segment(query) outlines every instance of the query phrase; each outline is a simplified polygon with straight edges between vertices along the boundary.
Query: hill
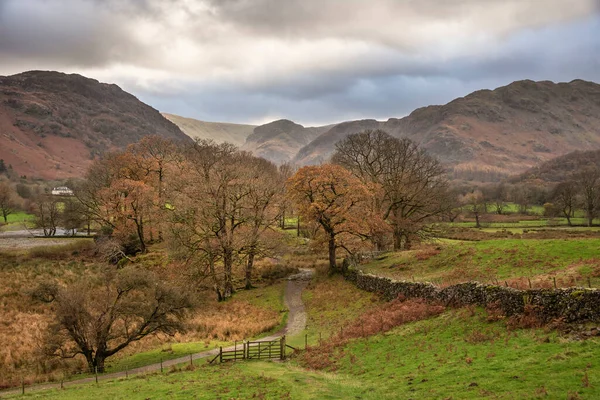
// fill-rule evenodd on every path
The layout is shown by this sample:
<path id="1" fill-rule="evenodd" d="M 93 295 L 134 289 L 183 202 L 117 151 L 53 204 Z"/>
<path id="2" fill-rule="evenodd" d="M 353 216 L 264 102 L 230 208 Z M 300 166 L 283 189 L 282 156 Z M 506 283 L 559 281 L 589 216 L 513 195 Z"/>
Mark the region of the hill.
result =
<path id="1" fill-rule="evenodd" d="M 147 135 L 156 135 L 177 140 L 190 140 L 175 124 L 162 116 L 158 111 L 142 102 L 116 85 L 103 83 L 79 75 L 48 71 L 30 71 L 10 76 L 0 76 L 0 156 L 17 174 L 48 179 L 59 179 L 83 175 L 91 160 L 106 151 L 122 148 Z"/>
<path id="2" fill-rule="evenodd" d="M 571 174 L 584 168 L 594 166 L 600 169 L 600 150 L 595 150 L 591 151 L 575 151 L 567 154 L 542 163 L 539 165 L 529 169 L 522 173 L 511 178 L 510 181 L 514 183 L 526 181 L 536 181 L 542 183 L 556 183 L 567 180 Z"/>
<path id="3" fill-rule="evenodd" d="M 320 127 L 305 127 L 285 119 L 280 120 L 256 127 L 251 135 L 249 135 L 241 149 L 251 151 L 256 155 L 267 159 L 279 164 L 290 161 L 301 148 L 307 145 L 312 141 L 331 128 L 331 125 Z"/>
<path id="4" fill-rule="evenodd" d="M 228 123 L 199 121 L 195 119 L 182 117 L 174 114 L 162 113 L 163 116 L 175 124 L 187 135 L 194 139 L 198 138 L 203 139 L 211 139 L 219 143 L 226 142 L 241 146 L 245 143 L 246 139 L 253 131 L 256 126 L 252 125 Z"/>
<path id="5" fill-rule="evenodd" d="M 392 118 L 384 122 L 372 120 L 351 121 L 336 125 L 304 147 L 298 152 L 293 161 L 298 164 L 314 164 L 329 158 L 336 142 L 347 135 L 367 129 L 382 129 L 397 137 L 408 137 L 422 145 L 449 167 L 455 178 L 471 178 L 487 180 L 522 172 L 540 163 L 576 150 L 589 150 L 600 149 L 600 85 L 576 79 L 570 83 L 536 82 L 525 80 L 492 90 L 480 90 L 441 106 L 430 106 L 417 109 L 408 116 L 400 119 Z"/>

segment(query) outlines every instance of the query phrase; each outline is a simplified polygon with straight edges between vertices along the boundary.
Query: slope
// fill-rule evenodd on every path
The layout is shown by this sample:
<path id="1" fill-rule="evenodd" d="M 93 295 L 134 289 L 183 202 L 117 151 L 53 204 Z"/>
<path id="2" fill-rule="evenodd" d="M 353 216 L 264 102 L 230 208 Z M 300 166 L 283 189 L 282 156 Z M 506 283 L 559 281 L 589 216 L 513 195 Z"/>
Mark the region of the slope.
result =
<path id="1" fill-rule="evenodd" d="M 298 151 L 298 150 L 329 129 L 332 125 L 320 127 L 305 127 L 286 119 L 282 119 L 263 125 L 256 127 L 251 135 L 247 139 L 242 149 L 250 151 L 256 155 L 267 159 L 278 164 L 290 161 Z"/>
<path id="2" fill-rule="evenodd" d="M 241 146 L 245 143 L 246 139 L 253 131 L 256 126 L 252 125 L 215 122 L 208 122 L 166 113 L 162 113 L 163 116 L 175 124 L 187 135 L 194 139 L 198 138 L 203 139 L 213 140 L 218 143 L 227 142 L 231 143 L 237 146 Z"/>
<path id="3" fill-rule="evenodd" d="M 521 172 L 539 163 L 576 150 L 600 149 L 600 85 L 580 80 L 556 84 L 548 81 L 536 82 L 525 80 L 492 90 L 480 90 L 442 106 L 431 106 L 417 109 L 408 116 L 400 119 L 392 118 L 384 122 L 372 120 L 352 121 L 337 125 L 300 150 L 294 158 L 294 162 L 301 164 L 315 164 L 330 157 L 336 142 L 347 135 L 367 129 L 382 129 L 397 137 L 408 137 L 422 145 L 449 167 L 455 178 L 473 177 L 484 180 Z"/>
<path id="4" fill-rule="evenodd" d="M 50 71 L 30 71 L 14 75 L 0 77 L 0 156 L 17 174 L 48 179 L 57 179 L 83 175 L 91 160 L 106 151 L 125 147 L 147 135 L 157 135 L 174 140 L 190 140 L 177 126 L 163 117 L 159 112 L 113 84 L 107 84 L 75 74 L 67 74 Z"/>

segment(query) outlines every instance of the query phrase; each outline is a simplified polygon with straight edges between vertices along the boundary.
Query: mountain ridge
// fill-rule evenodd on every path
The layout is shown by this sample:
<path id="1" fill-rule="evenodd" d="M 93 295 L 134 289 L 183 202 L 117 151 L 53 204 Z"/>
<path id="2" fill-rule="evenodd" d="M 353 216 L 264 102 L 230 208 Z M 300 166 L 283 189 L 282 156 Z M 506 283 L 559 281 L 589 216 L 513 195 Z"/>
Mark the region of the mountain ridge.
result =
<path id="1" fill-rule="evenodd" d="M 76 176 L 82 176 L 93 159 L 107 151 L 121 149 L 147 135 L 158 135 L 169 139 L 185 141 L 189 139 L 176 125 L 166 119 L 155 109 L 139 100 L 133 95 L 124 91 L 117 85 L 104 83 L 80 75 L 51 71 L 29 71 L 9 76 L 0 76 L 0 157 L 19 175 L 52 179 L 61 179 Z"/>

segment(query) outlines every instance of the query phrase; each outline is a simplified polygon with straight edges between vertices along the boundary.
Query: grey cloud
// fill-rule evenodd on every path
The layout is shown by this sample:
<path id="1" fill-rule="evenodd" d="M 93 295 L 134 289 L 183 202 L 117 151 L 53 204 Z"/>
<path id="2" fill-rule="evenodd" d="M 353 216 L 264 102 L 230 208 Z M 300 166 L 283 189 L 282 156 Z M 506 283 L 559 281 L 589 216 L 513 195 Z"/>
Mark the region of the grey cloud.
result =
<path id="1" fill-rule="evenodd" d="M 26 69 L 53 69 L 79 73 L 118 84 L 160 110 L 206 120 L 244 122 L 283 117 L 306 123 L 324 124 L 348 119 L 401 117 L 419 106 L 443 103 L 481 88 L 493 88 L 518 79 L 536 79 L 569 80 L 579 78 L 600 81 L 600 33 L 599 0 L 430 0 L 410 1 L 388 0 L 371 1 L 353 0 L 222 0 L 190 2 L 183 0 L 0 0 L 0 74 L 19 72 Z"/>
<path id="2" fill-rule="evenodd" d="M 139 50 L 131 40 L 122 20 L 117 16 L 96 7 L 94 2 L 84 1 L 76 2 L 67 0 L 42 3 L 34 0 L 9 1 L 4 1 L 0 19 L 0 53 L 6 62 L 24 60 L 33 60 L 42 63 L 83 66 L 102 66 L 116 60 L 131 60 L 140 55 Z"/>

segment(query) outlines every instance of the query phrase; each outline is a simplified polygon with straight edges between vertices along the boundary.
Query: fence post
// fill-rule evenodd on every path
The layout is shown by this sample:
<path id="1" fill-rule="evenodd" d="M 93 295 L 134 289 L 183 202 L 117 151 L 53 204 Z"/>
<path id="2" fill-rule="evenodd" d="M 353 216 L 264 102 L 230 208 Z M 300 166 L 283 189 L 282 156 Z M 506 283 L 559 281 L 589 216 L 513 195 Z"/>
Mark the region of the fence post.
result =
<path id="1" fill-rule="evenodd" d="M 222 354 L 222 346 L 220 346 L 219 356 L 220 360 L 220 363 L 224 362 L 223 361 Z"/>
<path id="2" fill-rule="evenodd" d="M 305 350 L 306 350 L 308 346 L 307 342 L 308 344 L 308 334 L 305 334 Z"/>
<path id="3" fill-rule="evenodd" d="M 237 340 L 235 340 L 234 343 L 234 361 L 237 361 Z"/>
<path id="4" fill-rule="evenodd" d="M 163 372 L 163 360 L 161 356 L 160 361 L 160 370 L 162 374 Z"/>
<path id="5" fill-rule="evenodd" d="M 25 392 L 25 386 L 24 377 L 22 377 L 22 393 L 24 396 Z"/>
<path id="6" fill-rule="evenodd" d="M 591 278 L 589 277 L 587 278 L 588 282 L 588 287 L 591 288 L 592 288 L 591 282 Z"/>
<path id="7" fill-rule="evenodd" d="M 322 343 L 322 335 L 320 331 L 319 333 L 319 345 L 323 344 Z"/>
<path id="8" fill-rule="evenodd" d="M 281 360 L 285 360 L 285 336 L 286 335 L 282 336 L 280 343 L 280 358 Z"/>
<path id="9" fill-rule="evenodd" d="M 126 366 L 125 369 L 126 379 L 128 379 L 128 366 Z"/>
<path id="10" fill-rule="evenodd" d="M 190 355 L 190 366 L 193 366 L 193 362 L 192 353 L 190 353 L 189 357 Z"/>
<path id="11" fill-rule="evenodd" d="M 556 277 L 553 277 L 554 288 L 556 289 L 557 287 L 556 281 Z"/>

